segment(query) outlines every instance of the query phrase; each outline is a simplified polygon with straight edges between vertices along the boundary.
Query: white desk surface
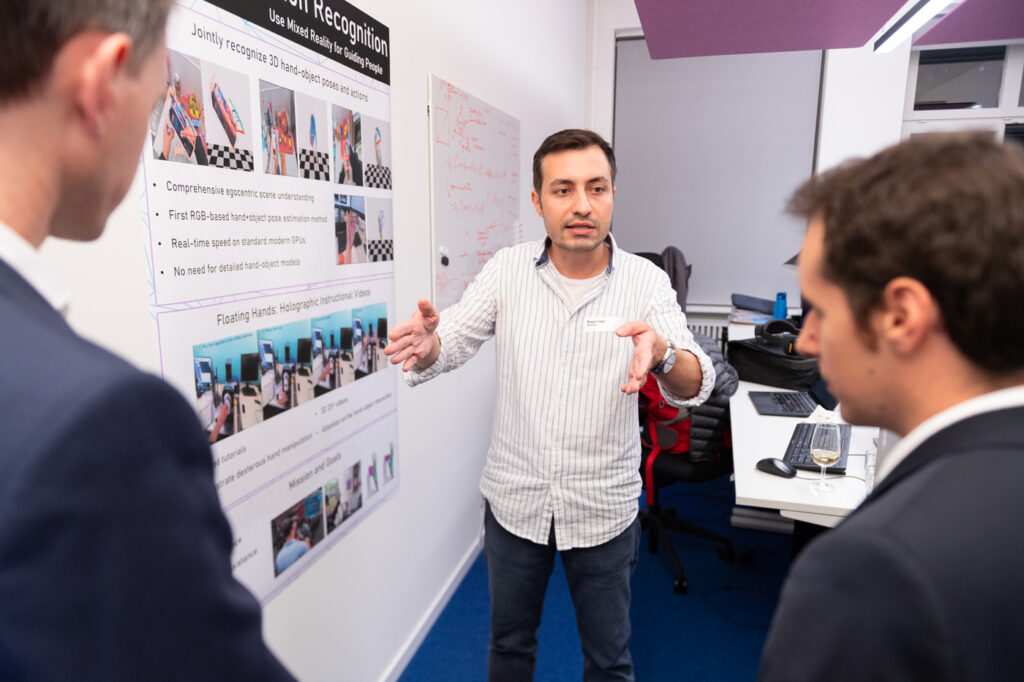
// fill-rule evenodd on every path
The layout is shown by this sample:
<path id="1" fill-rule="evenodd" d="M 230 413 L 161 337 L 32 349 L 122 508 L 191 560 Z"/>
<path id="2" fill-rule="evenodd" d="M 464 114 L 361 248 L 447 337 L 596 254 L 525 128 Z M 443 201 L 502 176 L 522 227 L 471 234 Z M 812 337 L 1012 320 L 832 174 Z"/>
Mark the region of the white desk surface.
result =
<path id="1" fill-rule="evenodd" d="M 846 476 L 827 475 L 828 480 L 837 488 L 824 496 L 814 493 L 810 485 L 821 474 L 800 470 L 795 478 L 784 478 L 756 470 L 756 464 L 761 458 L 782 457 L 796 424 L 803 420 L 791 417 L 759 416 L 748 395 L 749 390 L 778 391 L 782 389 L 741 381 L 737 391 L 730 400 L 736 499 L 738 505 L 778 509 L 783 516 L 820 525 L 834 526 L 863 500 L 865 493 L 864 473 L 865 457 L 857 455 L 874 448 L 873 440 L 879 431 L 872 427 L 853 427 Z"/>

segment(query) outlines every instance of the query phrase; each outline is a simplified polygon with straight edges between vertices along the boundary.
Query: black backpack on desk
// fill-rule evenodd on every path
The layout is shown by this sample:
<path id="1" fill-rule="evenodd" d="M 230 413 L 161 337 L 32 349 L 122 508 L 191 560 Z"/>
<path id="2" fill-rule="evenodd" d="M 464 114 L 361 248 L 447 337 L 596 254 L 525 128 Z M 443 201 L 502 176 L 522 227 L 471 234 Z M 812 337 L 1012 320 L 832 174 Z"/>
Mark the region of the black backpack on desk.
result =
<path id="1" fill-rule="evenodd" d="M 786 348 L 771 339 L 762 337 L 755 337 L 748 339 L 729 341 L 727 358 L 729 363 L 736 369 L 741 380 L 782 388 L 798 390 L 808 390 L 819 380 L 817 359 L 787 353 Z"/>

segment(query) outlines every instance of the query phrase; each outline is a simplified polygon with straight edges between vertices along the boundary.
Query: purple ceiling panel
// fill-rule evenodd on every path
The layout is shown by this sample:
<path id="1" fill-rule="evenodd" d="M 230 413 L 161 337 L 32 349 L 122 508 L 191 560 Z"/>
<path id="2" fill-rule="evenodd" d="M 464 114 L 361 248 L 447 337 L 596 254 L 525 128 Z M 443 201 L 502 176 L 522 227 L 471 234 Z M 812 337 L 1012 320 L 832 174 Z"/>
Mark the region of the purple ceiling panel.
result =
<path id="1" fill-rule="evenodd" d="M 922 36 L 915 40 L 914 45 L 934 45 L 956 43 L 1024 39 L 1024 0 L 964 0 L 955 10 L 944 17 Z"/>
<path id="2" fill-rule="evenodd" d="M 733 54 L 861 47 L 905 4 L 905 0 L 634 0 L 652 59 Z M 989 0 L 995 2 L 1024 4 L 1024 0 Z"/>

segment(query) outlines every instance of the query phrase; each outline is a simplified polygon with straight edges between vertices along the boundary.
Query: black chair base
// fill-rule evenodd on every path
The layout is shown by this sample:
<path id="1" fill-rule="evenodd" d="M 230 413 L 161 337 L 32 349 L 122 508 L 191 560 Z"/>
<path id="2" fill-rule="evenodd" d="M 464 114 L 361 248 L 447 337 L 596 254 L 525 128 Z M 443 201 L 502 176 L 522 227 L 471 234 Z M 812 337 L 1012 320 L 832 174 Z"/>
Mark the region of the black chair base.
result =
<path id="1" fill-rule="evenodd" d="M 691 523 L 677 517 L 674 509 L 663 509 L 656 504 L 638 512 L 642 528 L 649 531 L 648 542 L 648 551 L 656 554 L 659 542 L 663 547 L 672 567 L 673 577 L 673 590 L 677 593 L 685 593 L 688 588 L 688 582 L 681 562 L 671 542 L 668 531 L 674 530 L 717 542 L 720 546 L 718 550 L 719 558 L 724 561 L 732 561 L 735 557 L 735 550 L 732 540 L 723 536 Z"/>

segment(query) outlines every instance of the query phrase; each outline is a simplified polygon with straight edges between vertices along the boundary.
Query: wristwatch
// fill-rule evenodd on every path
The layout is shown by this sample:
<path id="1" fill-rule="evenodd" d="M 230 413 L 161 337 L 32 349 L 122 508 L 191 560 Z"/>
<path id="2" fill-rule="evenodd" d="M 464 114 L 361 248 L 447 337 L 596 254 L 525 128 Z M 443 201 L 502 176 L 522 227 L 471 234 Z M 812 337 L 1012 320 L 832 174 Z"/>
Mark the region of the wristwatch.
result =
<path id="1" fill-rule="evenodd" d="M 676 361 L 676 348 L 670 339 L 668 342 L 668 346 L 665 354 L 661 361 L 656 366 L 649 371 L 654 374 L 660 376 L 668 374 L 672 369 Z"/>

